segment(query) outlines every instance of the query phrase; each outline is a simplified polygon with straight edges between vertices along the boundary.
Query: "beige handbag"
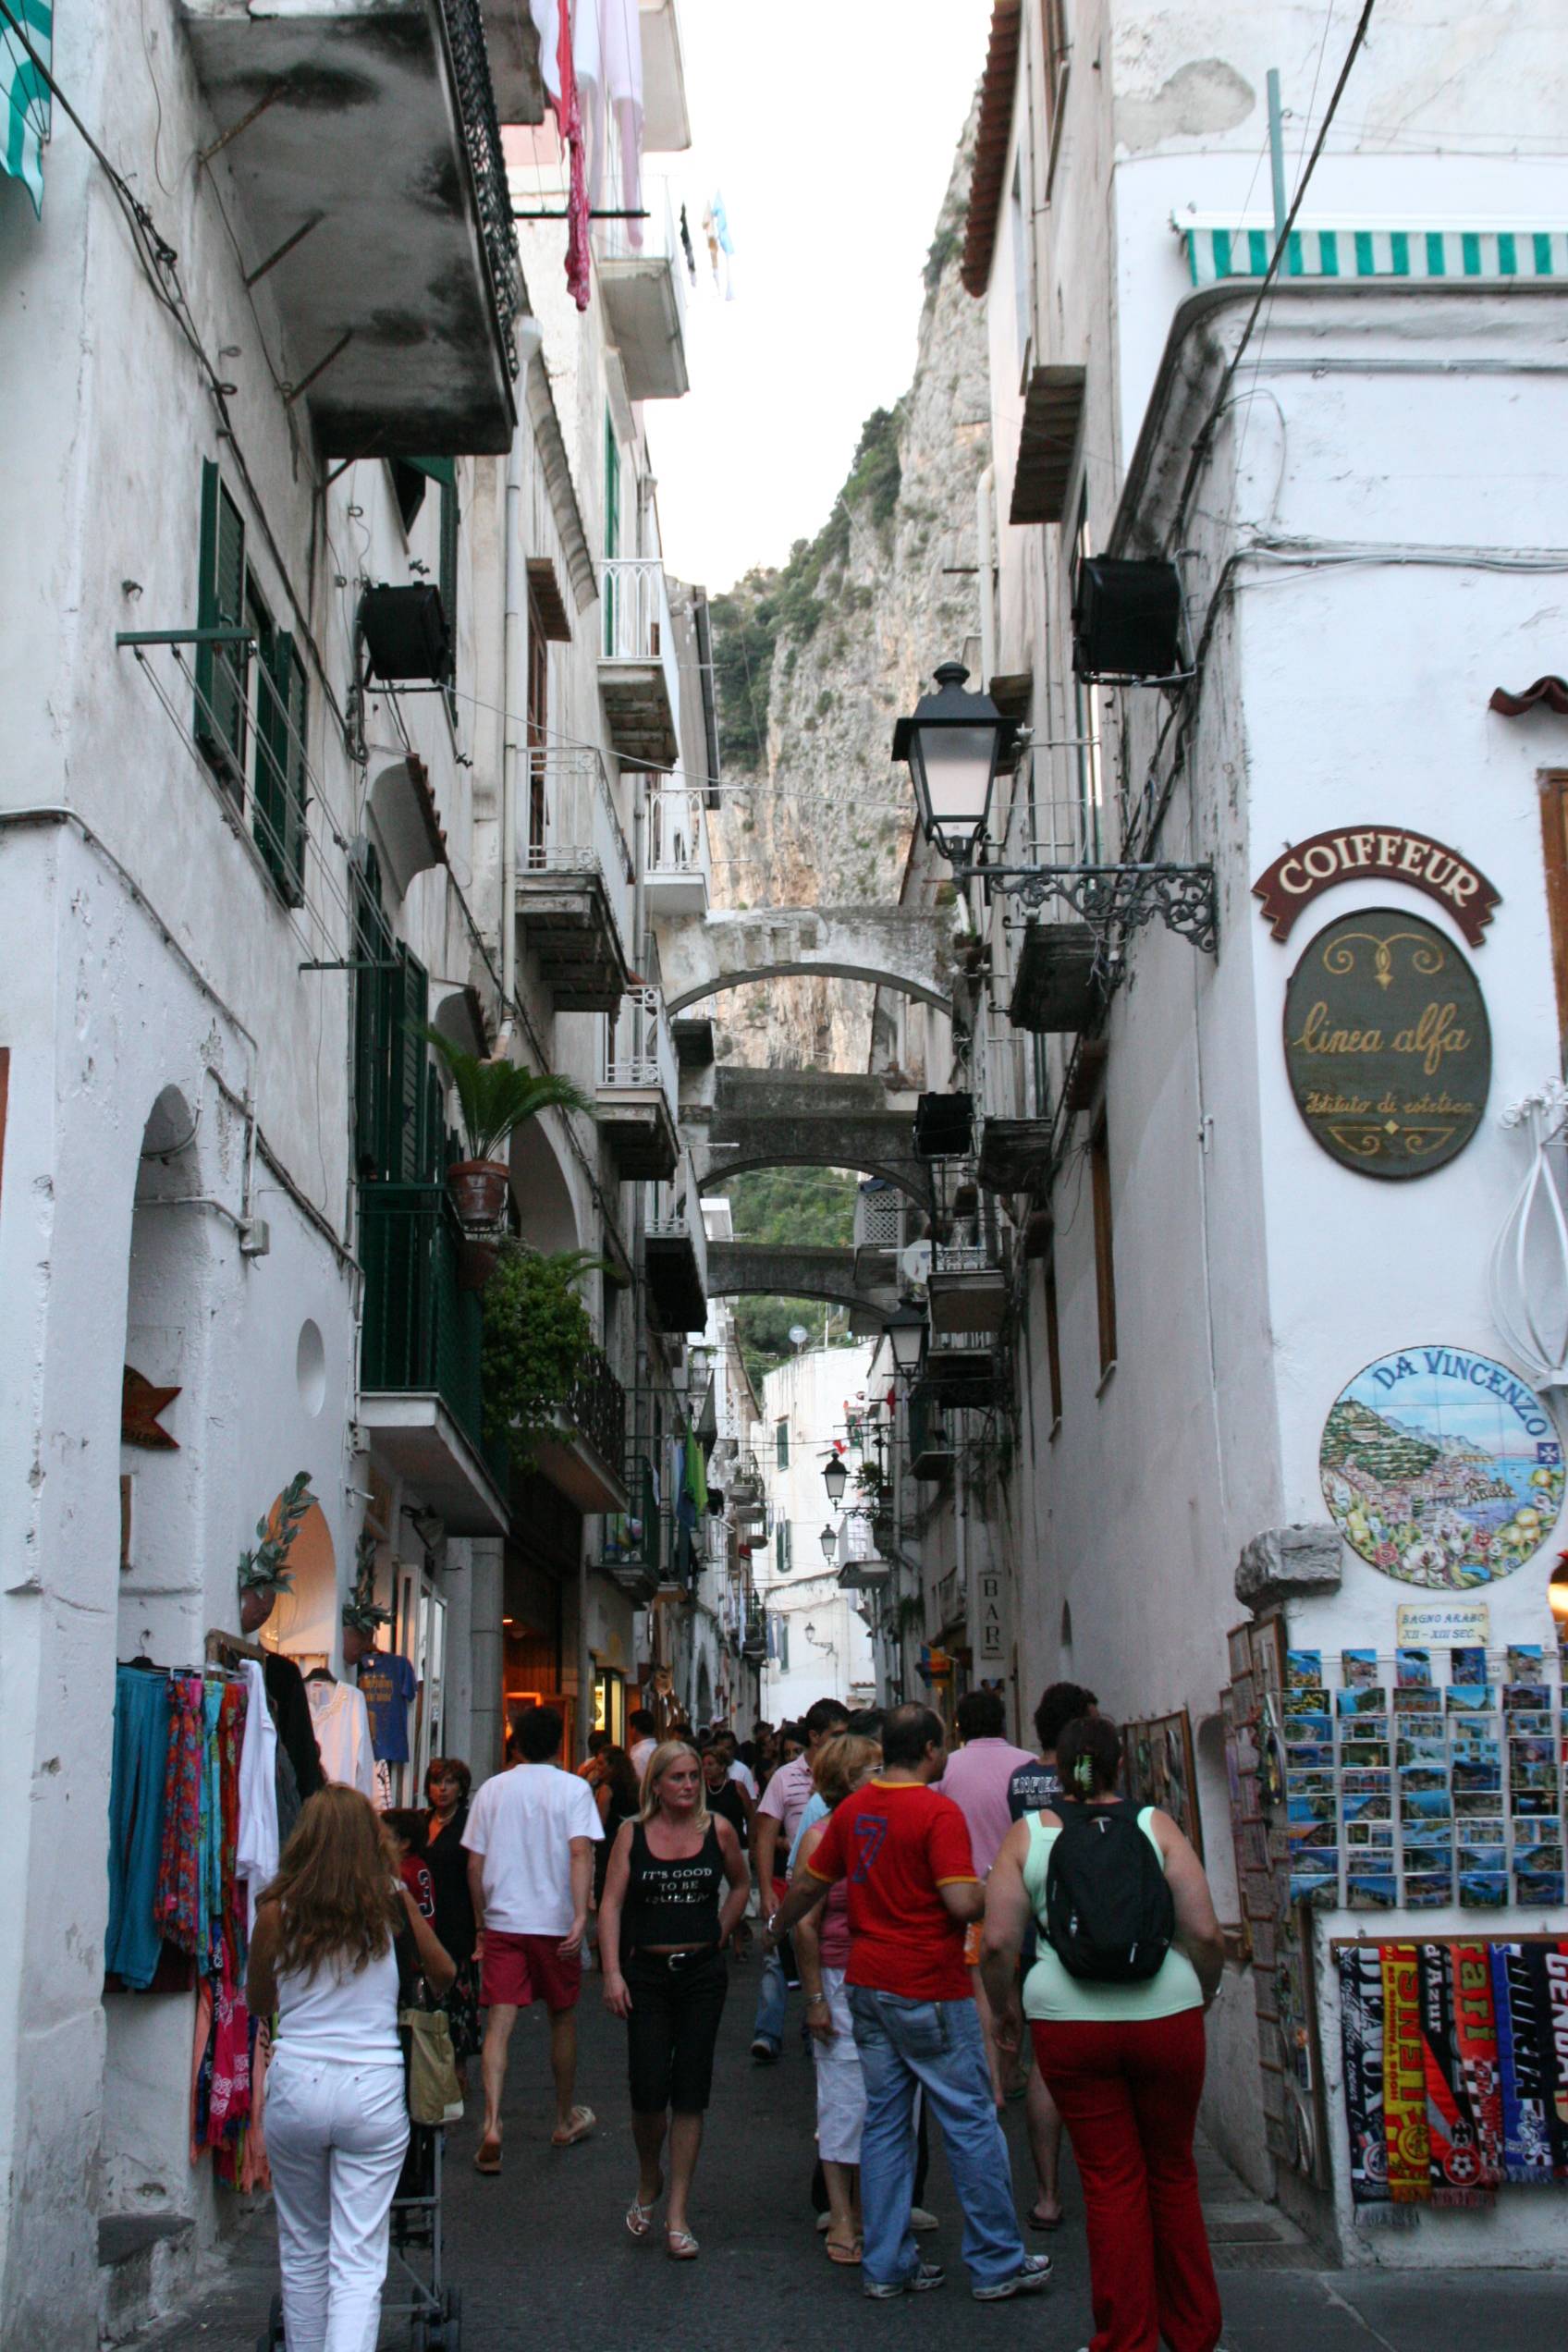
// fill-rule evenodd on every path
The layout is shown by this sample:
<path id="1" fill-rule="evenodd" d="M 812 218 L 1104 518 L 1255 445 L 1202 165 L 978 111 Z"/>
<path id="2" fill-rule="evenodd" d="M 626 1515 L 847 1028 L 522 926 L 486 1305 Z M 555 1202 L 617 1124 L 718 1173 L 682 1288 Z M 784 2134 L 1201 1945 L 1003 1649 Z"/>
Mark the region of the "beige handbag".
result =
<path id="1" fill-rule="evenodd" d="M 406 2008 L 399 2013 L 399 2025 L 404 2041 L 406 2082 L 410 2117 L 415 2124 L 437 2127 L 461 2120 L 464 2110 L 462 2094 L 458 2081 L 448 2018 L 444 2011 Z"/>

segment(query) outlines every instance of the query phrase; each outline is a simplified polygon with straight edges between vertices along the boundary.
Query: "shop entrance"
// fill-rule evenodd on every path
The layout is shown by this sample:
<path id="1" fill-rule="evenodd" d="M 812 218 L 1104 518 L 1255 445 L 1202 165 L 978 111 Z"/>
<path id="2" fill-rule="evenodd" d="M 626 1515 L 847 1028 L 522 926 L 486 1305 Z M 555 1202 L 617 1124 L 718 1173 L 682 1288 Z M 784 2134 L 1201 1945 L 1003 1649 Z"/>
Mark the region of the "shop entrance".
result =
<path id="1" fill-rule="evenodd" d="M 575 1660 L 576 1591 L 582 1537 L 582 1514 L 547 1481 L 536 1476 L 526 1480 L 514 1513 L 514 1526 L 521 1532 L 505 1546 L 503 1590 L 503 1702 L 508 1726 L 512 1710 L 527 1705 L 549 1705 L 561 1713 L 565 1726 L 563 1758 L 576 1755 L 578 1694 Z"/>

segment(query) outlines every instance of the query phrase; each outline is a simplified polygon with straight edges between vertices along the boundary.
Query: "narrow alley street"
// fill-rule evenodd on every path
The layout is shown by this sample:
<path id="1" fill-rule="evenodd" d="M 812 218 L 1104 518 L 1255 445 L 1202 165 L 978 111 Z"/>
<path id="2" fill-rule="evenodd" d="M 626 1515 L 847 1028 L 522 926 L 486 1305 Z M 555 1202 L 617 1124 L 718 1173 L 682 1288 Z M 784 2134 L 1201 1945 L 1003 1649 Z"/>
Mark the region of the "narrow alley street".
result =
<path id="1" fill-rule="evenodd" d="M 591 2139 L 564 2153 L 546 2145 L 543 2033 L 518 2030 L 505 2110 L 506 2167 L 495 2181 L 473 2174 L 474 2111 L 452 2132 L 445 2203 L 447 2275 L 463 2292 L 462 2352 L 580 2352 L 587 2346 L 646 2347 L 646 2352 L 793 2352 L 805 2346 L 851 2352 L 896 2342 L 900 2352 L 930 2352 L 970 2341 L 1072 2352 L 1092 2332 L 1081 2201 L 1069 2170 L 1064 2228 L 1047 2242 L 1058 2274 L 1043 2302 L 983 2309 L 971 2303 L 961 2261 L 956 2202 L 939 2150 L 934 2147 L 929 2198 L 943 2224 L 923 2249 L 949 2271 L 946 2289 L 883 2309 L 864 2301 L 857 2274 L 839 2272 L 824 2259 L 809 2209 L 813 2117 L 810 2069 L 793 2030 L 778 2068 L 755 2068 L 747 2055 L 756 1970 L 734 1967 L 692 2215 L 703 2251 L 695 2265 L 668 2262 L 658 2239 L 633 2245 L 621 2222 L 632 2184 L 622 2029 L 602 2011 L 594 1978 L 584 1991 L 579 2094 L 594 2108 L 599 2126 Z M 1226 2310 L 1225 2352 L 1432 2352 L 1436 2346 L 1469 2344 L 1479 2352 L 1559 2352 L 1563 2334 L 1562 2281 L 1544 2274 L 1331 2272 L 1275 2209 L 1256 2201 L 1211 2152 L 1200 2156 L 1207 2214 Z M 142 2341 L 136 2352 L 251 2352 L 277 2282 L 270 2206 L 263 2199 L 228 2256 L 224 2287 Z M 1016 2185 L 1028 2177 L 1021 2110 L 1008 2115 Z M 386 2352 L 409 2344 L 409 2321 L 386 2313 L 380 2341 Z"/>

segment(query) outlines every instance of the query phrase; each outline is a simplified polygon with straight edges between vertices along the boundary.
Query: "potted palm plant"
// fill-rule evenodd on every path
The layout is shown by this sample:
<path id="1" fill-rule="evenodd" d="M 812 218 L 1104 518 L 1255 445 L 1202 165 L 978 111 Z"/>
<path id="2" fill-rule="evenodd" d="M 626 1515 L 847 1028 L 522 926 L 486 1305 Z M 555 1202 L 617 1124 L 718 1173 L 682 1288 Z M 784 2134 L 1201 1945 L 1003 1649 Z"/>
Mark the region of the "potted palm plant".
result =
<path id="1" fill-rule="evenodd" d="M 446 1179 L 456 1214 L 466 1231 L 478 1231 L 497 1227 L 504 1217 L 509 1180 L 508 1163 L 496 1155 L 514 1132 L 545 1109 L 559 1109 L 594 1115 L 594 1103 L 570 1079 L 551 1073 L 534 1074 L 506 1060 L 484 1060 L 459 1047 L 433 1026 L 424 1033 L 442 1057 L 455 1086 L 470 1157 L 448 1167 Z"/>

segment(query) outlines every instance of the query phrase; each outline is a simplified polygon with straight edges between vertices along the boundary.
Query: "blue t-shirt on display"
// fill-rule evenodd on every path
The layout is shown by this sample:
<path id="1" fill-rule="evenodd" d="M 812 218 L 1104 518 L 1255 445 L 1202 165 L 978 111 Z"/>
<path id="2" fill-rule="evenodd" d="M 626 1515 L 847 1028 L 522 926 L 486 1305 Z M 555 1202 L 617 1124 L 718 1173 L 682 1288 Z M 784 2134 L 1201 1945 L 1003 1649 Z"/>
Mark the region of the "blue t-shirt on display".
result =
<path id="1" fill-rule="evenodd" d="M 378 1762 L 398 1763 L 409 1760 L 408 1709 L 418 1688 L 418 1677 L 407 1658 L 374 1651 L 361 1659 L 357 1684 L 366 1704 L 374 1755 Z"/>

